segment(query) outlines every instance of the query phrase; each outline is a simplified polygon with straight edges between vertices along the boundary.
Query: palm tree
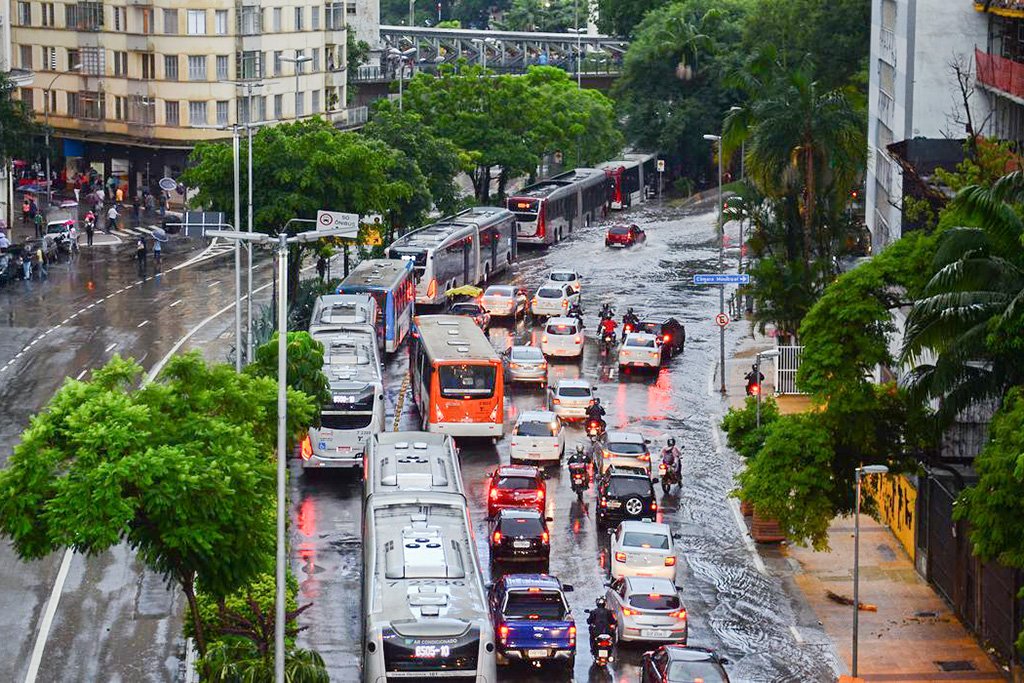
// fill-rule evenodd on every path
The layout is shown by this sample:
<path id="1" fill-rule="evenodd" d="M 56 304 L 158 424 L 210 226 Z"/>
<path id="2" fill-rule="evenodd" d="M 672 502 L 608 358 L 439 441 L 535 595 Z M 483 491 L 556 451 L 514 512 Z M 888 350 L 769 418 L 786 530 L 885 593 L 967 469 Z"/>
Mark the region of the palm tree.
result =
<path id="1" fill-rule="evenodd" d="M 238 639 L 233 642 L 221 640 L 211 644 L 205 662 L 208 671 L 203 680 L 213 683 L 272 683 L 274 679 L 274 656 L 261 655 L 250 641 Z M 285 658 L 285 680 L 289 683 L 329 683 L 330 678 L 322 657 L 316 651 L 294 648 L 287 651 Z"/>
<path id="2" fill-rule="evenodd" d="M 936 272 L 927 285 L 923 297 L 915 303 L 908 318 L 902 362 L 917 363 L 929 352 L 934 355 L 934 362 L 917 365 L 910 375 L 909 386 L 920 399 L 940 399 L 939 421 L 947 424 L 973 403 L 1000 398 L 1011 385 L 1024 383 L 1024 369 L 1020 362 L 1024 324 L 1024 224 L 1018 211 L 1024 199 L 1024 174 L 1018 171 L 1004 176 L 989 187 L 975 185 L 963 189 L 953 201 L 978 227 L 951 228 L 941 236 L 934 263 Z"/>

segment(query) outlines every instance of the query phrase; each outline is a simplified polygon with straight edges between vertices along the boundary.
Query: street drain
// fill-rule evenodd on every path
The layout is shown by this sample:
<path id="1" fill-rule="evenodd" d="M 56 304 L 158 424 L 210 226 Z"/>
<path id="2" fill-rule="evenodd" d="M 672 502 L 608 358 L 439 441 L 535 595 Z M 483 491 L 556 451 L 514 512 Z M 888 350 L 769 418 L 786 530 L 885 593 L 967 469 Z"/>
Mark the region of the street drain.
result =
<path id="1" fill-rule="evenodd" d="M 972 662 L 964 660 L 949 660 L 945 661 L 935 661 L 941 671 L 946 672 L 953 672 L 974 671 L 976 669 Z"/>
<path id="2" fill-rule="evenodd" d="M 933 611 L 919 611 L 914 614 L 915 617 L 920 618 L 936 618 L 938 615 L 938 613 Z"/>

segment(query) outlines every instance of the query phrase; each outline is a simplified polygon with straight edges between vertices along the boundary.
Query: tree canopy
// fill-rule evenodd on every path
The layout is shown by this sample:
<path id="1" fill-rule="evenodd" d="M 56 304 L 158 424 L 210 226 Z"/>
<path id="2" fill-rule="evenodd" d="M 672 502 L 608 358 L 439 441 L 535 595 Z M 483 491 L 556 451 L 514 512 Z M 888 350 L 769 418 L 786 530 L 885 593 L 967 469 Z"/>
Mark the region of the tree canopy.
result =
<path id="1" fill-rule="evenodd" d="M 669 0 L 597 0 L 597 22 L 598 28 L 603 34 L 625 37 L 631 37 L 637 24 L 641 22 L 648 12 L 667 4 Z"/>
<path id="2" fill-rule="evenodd" d="M 305 331 L 293 331 L 287 333 L 286 344 L 286 382 L 288 387 L 307 396 L 318 406 L 326 405 L 330 400 L 328 380 L 323 371 L 324 359 L 324 346 Z M 243 371 L 257 377 L 266 377 L 276 381 L 278 370 L 278 359 L 279 333 L 275 331 L 269 340 L 255 349 L 255 358 Z"/>
<path id="3" fill-rule="evenodd" d="M 14 98 L 16 90 L 14 85 L 5 73 L 0 72 L 0 161 L 26 156 L 33 148 L 33 137 L 38 132 L 38 128 L 33 119 L 31 110 L 23 100 Z"/>

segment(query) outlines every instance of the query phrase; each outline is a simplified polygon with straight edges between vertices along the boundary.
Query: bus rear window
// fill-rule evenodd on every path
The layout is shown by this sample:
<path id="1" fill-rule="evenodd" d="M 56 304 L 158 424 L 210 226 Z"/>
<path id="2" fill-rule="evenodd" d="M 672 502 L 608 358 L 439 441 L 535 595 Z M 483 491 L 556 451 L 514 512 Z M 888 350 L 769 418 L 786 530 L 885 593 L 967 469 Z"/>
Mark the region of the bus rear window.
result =
<path id="1" fill-rule="evenodd" d="M 496 379 L 496 368 L 490 365 L 467 364 L 441 365 L 438 369 L 441 396 L 448 398 L 488 398 L 494 394 Z"/>
<path id="2" fill-rule="evenodd" d="M 360 429 L 368 427 L 373 417 L 372 413 L 354 414 L 335 414 L 325 413 L 321 415 L 321 424 L 322 428 L 341 430 L 345 430 Z"/>
<path id="3" fill-rule="evenodd" d="M 538 210 L 539 201 L 535 199 L 524 199 L 512 198 L 508 200 L 508 209 L 514 212 L 524 212 L 536 214 Z"/>

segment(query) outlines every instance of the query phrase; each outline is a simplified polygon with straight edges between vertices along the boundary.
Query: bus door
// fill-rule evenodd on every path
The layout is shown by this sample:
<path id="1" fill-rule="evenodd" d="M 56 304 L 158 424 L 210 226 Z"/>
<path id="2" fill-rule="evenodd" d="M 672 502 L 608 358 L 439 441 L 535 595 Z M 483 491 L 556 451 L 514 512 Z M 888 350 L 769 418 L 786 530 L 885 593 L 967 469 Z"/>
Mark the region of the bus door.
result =
<path id="1" fill-rule="evenodd" d="M 466 238 L 462 241 L 463 249 L 463 280 L 462 284 L 476 284 L 476 280 L 471 280 L 471 269 L 470 271 L 472 244 L 470 238 Z"/>

